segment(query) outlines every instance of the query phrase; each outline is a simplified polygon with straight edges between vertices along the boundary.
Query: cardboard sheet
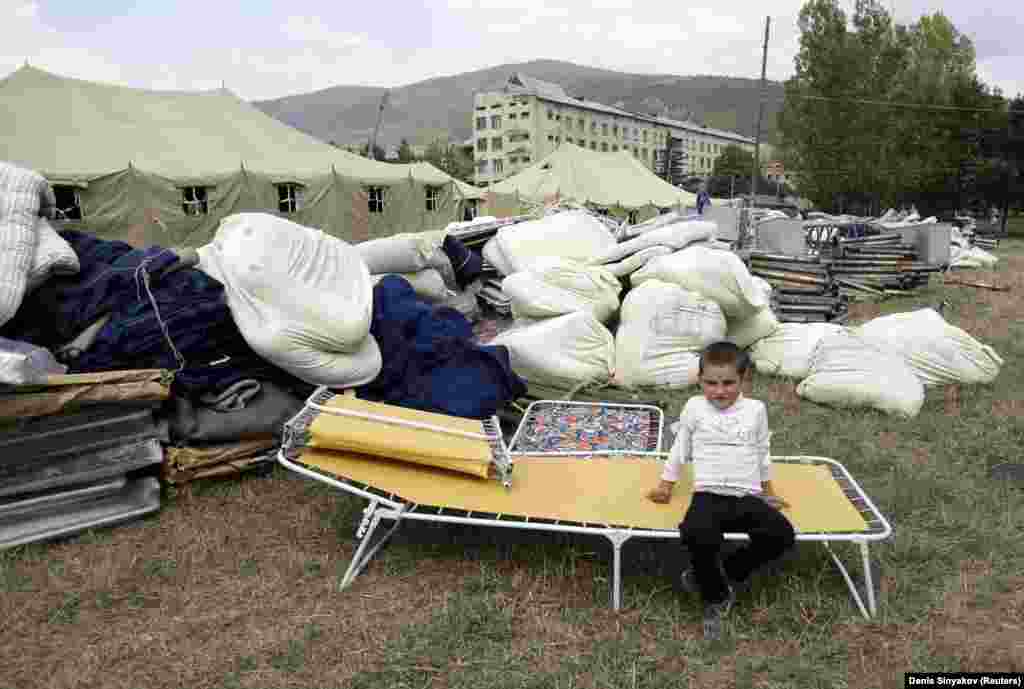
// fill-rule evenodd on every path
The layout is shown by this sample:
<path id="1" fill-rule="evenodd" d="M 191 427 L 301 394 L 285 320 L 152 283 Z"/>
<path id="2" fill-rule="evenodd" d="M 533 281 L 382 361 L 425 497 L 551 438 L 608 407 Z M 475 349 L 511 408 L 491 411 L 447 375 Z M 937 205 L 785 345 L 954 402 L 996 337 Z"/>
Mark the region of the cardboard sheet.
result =
<path id="1" fill-rule="evenodd" d="M 387 422 L 321 412 L 309 427 L 311 447 L 352 452 L 415 464 L 441 468 L 482 478 L 487 478 L 492 456 L 492 449 L 486 440 L 467 438 L 426 429 L 407 427 Z M 485 434 L 481 421 L 410 409 L 340 395 L 329 400 L 325 406 L 391 418 L 438 426 L 462 432 Z"/>
<path id="2" fill-rule="evenodd" d="M 550 519 L 657 530 L 675 530 L 689 506 L 692 490 L 692 474 L 685 470 L 669 505 L 651 503 L 644 495 L 658 484 L 662 463 L 650 457 L 613 457 L 582 459 L 578 457 L 524 456 L 516 457 L 512 488 L 507 490 L 496 481 L 482 481 L 450 472 L 394 461 L 390 462 L 348 453 L 311 448 L 304 451 L 298 461 L 332 475 L 360 481 L 412 503 L 538 519 Z M 867 523 L 825 466 L 780 463 L 773 464 L 773 484 L 776 492 L 791 505 L 783 511 L 799 533 L 846 533 L 867 531 Z"/>
<path id="3" fill-rule="evenodd" d="M 170 392 L 170 378 L 168 372 L 160 369 L 149 369 L 49 376 L 45 384 L 14 386 L 3 386 L 0 390 L 0 419 L 14 419 L 52 415 L 68 409 L 101 403 L 159 401 L 168 399 Z"/>

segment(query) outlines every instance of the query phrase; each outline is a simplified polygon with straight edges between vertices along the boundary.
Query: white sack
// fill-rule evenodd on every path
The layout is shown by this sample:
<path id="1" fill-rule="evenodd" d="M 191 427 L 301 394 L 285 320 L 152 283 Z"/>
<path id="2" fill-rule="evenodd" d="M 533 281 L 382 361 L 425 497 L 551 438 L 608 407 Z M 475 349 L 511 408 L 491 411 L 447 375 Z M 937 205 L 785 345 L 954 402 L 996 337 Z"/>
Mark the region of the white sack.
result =
<path id="1" fill-rule="evenodd" d="M 614 246 L 604 252 L 593 257 L 588 263 L 595 264 L 600 264 L 618 261 L 646 248 L 657 246 L 666 246 L 676 250 L 681 249 L 695 242 L 713 239 L 717 228 L 714 222 L 700 221 L 686 221 L 663 226 L 645 233 L 635 238 Z"/>
<path id="2" fill-rule="evenodd" d="M 262 357 L 310 384 L 335 386 L 351 386 L 368 382 L 378 375 L 382 363 L 376 343 L 368 334 L 372 316 L 372 285 L 367 267 L 358 250 L 340 239 L 267 213 L 240 213 L 223 218 L 211 243 L 199 248 L 200 268 L 225 285 L 227 300 L 234 319 L 247 343 Z"/>
<path id="3" fill-rule="evenodd" d="M 767 307 L 743 319 L 728 319 L 727 339 L 741 348 L 746 348 L 766 337 L 771 336 L 781 325 L 773 311 Z"/>
<path id="4" fill-rule="evenodd" d="M 650 279 L 656 279 L 675 284 L 709 298 L 718 303 L 727 318 L 741 320 L 768 306 L 769 302 L 757 288 L 748 270 L 740 258 L 733 253 L 699 246 L 691 246 L 667 256 L 655 258 L 629 277 L 634 287 Z"/>
<path id="5" fill-rule="evenodd" d="M 513 317 L 547 318 L 577 311 L 589 311 L 600 321 L 607 322 L 619 307 L 619 296 L 622 286 L 618 279 L 602 266 L 588 266 L 576 261 L 552 257 L 536 259 L 531 270 L 518 272 L 505 278 L 502 282 L 502 290 L 510 300 Z"/>
<path id="6" fill-rule="evenodd" d="M 797 379 L 803 379 L 809 375 L 811 355 L 821 339 L 827 336 L 841 333 L 846 329 L 842 326 L 828 323 L 782 323 L 773 333 L 755 342 L 750 349 L 750 354 L 759 373 L 775 375 Z"/>
<path id="7" fill-rule="evenodd" d="M 726 331 L 726 320 L 717 304 L 706 298 L 675 285 L 657 280 L 650 280 L 626 294 L 620 314 L 620 321 L 616 334 L 615 383 L 624 387 L 657 386 L 679 388 L 696 384 L 700 351 L 708 345 L 723 339 Z"/>
<path id="8" fill-rule="evenodd" d="M 440 246 L 444 241 L 444 231 L 431 232 L 406 232 L 354 245 L 355 249 L 366 263 L 371 275 L 385 275 L 389 273 L 397 273 L 418 272 L 426 268 L 435 267 L 436 254 L 444 253 Z"/>
<path id="9" fill-rule="evenodd" d="M 991 383 L 997 376 L 1004 361 L 992 347 L 984 345 L 963 330 L 946 322 L 935 310 L 926 308 L 911 312 L 899 313 L 876 318 L 855 329 L 854 332 L 871 340 L 888 350 L 901 355 L 926 386 L 959 383 L 966 384 Z"/>
<path id="10" fill-rule="evenodd" d="M 537 258 L 550 256 L 572 259 L 585 263 L 595 256 L 600 255 L 616 245 L 615 236 L 605 224 L 584 211 L 564 211 L 538 219 L 502 227 L 490 241 L 495 242 L 502 258 L 507 261 L 509 270 L 506 275 L 528 269 Z M 497 263 L 491 261 L 492 265 L 500 269 Z"/>
<path id="11" fill-rule="evenodd" d="M 0 161 L 0 327 L 16 314 L 28 289 L 28 275 L 32 266 L 37 242 L 37 219 L 43 197 L 48 186 L 46 180 L 38 173 Z"/>
<path id="12" fill-rule="evenodd" d="M 651 260 L 660 256 L 665 256 L 675 252 L 671 248 L 663 246 L 653 246 L 639 251 L 619 262 L 605 264 L 602 266 L 610 271 L 613 275 L 620 278 L 631 274 L 645 265 Z"/>
<path id="13" fill-rule="evenodd" d="M 957 268 L 991 268 L 995 266 L 998 261 L 998 257 L 993 254 L 978 247 L 960 248 L 952 245 L 951 252 L 950 266 Z"/>
<path id="14" fill-rule="evenodd" d="M 497 236 L 493 236 L 485 243 L 481 253 L 484 260 L 488 262 L 498 273 L 504 276 L 510 275 L 516 272 L 511 261 L 504 254 L 497 240 Z"/>
<path id="15" fill-rule="evenodd" d="M 796 388 L 799 396 L 818 403 L 843 407 L 871 407 L 884 412 L 909 418 L 917 417 L 924 400 L 924 387 L 918 377 L 899 355 L 886 350 L 869 340 L 848 332 L 822 337 L 812 355 L 809 374 Z"/>
<path id="16" fill-rule="evenodd" d="M 36 223 L 37 240 L 32 263 L 27 276 L 27 292 L 31 292 L 47 281 L 51 276 L 65 276 L 76 275 L 80 270 L 79 258 L 69 243 L 60 236 L 47 219 L 40 217 Z"/>
<path id="17" fill-rule="evenodd" d="M 614 373 L 615 340 L 607 328 L 587 312 L 577 312 L 549 319 L 499 334 L 490 344 L 508 346 L 513 370 L 529 382 L 565 389 L 569 389 L 586 382 L 608 382 Z"/>
<path id="18" fill-rule="evenodd" d="M 642 223 L 626 226 L 624 234 L 628 237 L 634 237 L 668 225 L 700 218 L 695 212 L 686 212 L 672 211 L 667 213 L 661 214 Z"/>
<path id="19" fill-rule="evenodd" d="M 452 295 L 441 275 L 436 269 L 430 268 L 413 273 L 399 273 L 395 274 L 409 282 L 416 294 L 420 297 L 433 303 L 442 303 Z M 387 275 L 371 275 L 371 281 L 375 286 Z"/>

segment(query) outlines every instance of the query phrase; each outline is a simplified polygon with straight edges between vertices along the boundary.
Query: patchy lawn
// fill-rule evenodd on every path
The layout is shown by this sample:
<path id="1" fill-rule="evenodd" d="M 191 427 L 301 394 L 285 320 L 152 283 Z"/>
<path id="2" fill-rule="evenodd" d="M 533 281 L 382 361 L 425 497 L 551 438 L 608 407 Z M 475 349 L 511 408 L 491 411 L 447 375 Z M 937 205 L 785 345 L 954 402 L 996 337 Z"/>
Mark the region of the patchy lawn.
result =
<path id="1" fill-rule="evenodd" d="M 894 525 L 894 538 L 872 549 L 880 563 L 880 616 L 868 624 L 861 619 L 838 573 L 821 549 L 807 543 L 739 598 L 725 642 L 710 646 L 701 641 L 698 603 L 675 595 L 668 583 L 676 554 L 666 543 L 631 542 L 626 546 L 624 610 L 616 614 L 608 608 L 610 549 L 604 540 L 408 524 L 345 594 L 336 590 L 351 555 L 362 503 L 277 468 L 269 475 L 196 483 L 166 495 L 162 512 L 139 523 L 0 552 L 0 689 L 96 687 L 132 689 L 242 687 L 580 687 L 902 687 L 904 671 L 1024 670 L 1024 486 L 988 479 L 989 466 L 1018 459 L 1024 440 L 1024 304 L 1024 240 L 1004 241 L 999 268 L 962 277 L 1011 286 L 1008 293 L 942 285 L 940 280 L 913 296 L 854 307 L 856 320 L 947 301 L 946 318 L 997 349 L 1007 362 L 993 386 L 929 391 L 921 416 L 909 422 L 866 411 L 828 409 L 799 399 L 788 381 L 757 376 L 752 393 L 769 403 L 775 453 L 828 455 L 846 464 Z"/>

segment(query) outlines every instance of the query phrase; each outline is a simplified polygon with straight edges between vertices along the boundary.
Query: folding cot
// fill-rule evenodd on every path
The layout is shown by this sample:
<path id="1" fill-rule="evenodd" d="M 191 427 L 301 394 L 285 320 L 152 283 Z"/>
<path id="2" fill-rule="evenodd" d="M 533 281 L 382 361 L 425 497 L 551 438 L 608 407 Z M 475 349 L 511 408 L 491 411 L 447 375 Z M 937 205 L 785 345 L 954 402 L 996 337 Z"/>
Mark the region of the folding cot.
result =
<path id="1" fill-rule="evenodd" d="M 285 468 L 369 500 L 355 534 L 359 543 L 340 586 L 348 587 L 404 520 L 606 536 L 612 545 L 612 606 L 621 607 L 621 550 L 630 538 L 679 539 L 678 526 L 692 493 L 685 476 L 670 505 L 656 505 L 645 498 L 646 491 L 657 482 L 661 465 L 662 412 L 656 406 L 539 400 L 531 404 L 507 447 L 496 419 L 476 423 L 475 433 L 465 420 L 379 405 L 363 406 L 321 387 L 307 401 L 303 410 L 286 425 L 279 461 Z M 843 466 L 826 457 L 773 457 L 775 490 L 791 505 L 784 511 L 796 528 L 798 541 L 817 541 L 824 546 L 841 573 L 862 615 L 867 619 L 877 613 L 869 545 L 892 534 L 889 523 Z M 487 452 L 487 469 L 430 465 L 428 446 L 443 453 L 450 442 L 459 456 L 475 443 Z M 862 595 L 831 543 L 845 541 L 859 545 L 864 582 Z M 332 446 L 331 434 L 350 435 L 347 441 Z M 384 520 L 393 522 L 376 541 L 375 532 Z M 747 534 L 730 533 L 727 540 L 747 540 Z M 404 455 L 406 462 L 388 459 Z"/>

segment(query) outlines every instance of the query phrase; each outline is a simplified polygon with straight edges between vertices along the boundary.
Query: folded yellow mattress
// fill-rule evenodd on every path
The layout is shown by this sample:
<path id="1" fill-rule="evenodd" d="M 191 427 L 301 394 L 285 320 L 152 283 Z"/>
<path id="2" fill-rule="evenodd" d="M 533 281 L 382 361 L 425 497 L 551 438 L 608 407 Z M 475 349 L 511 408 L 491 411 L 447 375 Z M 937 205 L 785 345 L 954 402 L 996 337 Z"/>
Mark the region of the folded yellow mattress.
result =
<path id="1" fill-rule="evenodd" d="M 410 409 L 339 395 L 328 401 L 324 407 L 353 413 L 380 417 L 384 420 L 362 418 L 350 415 L 338 415 L 322 411 L 309 425 L 309 447 L 329 450 L 353 452 L 362 455 L 440 468 L 482 478 L 488 478 L 492 459 L 492 450 L 481 421 Z M 469 438 L 435 430 L 399 425 L 398 421 L 426 424 L 464 433 L 477 434 L 480 438 Z"/>

